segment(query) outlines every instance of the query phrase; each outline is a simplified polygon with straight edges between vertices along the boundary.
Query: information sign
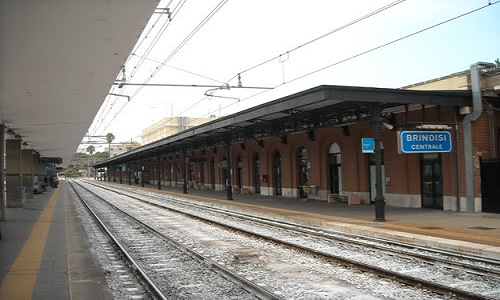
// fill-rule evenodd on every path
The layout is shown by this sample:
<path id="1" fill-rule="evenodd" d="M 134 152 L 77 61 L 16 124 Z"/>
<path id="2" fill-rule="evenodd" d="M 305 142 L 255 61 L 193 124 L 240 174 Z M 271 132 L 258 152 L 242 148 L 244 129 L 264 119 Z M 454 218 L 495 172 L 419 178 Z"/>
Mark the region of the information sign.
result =
<path id="1" fill-rule="evenodd" d="M 398 133 L 398 143 L 399 153 L 444 153 L 452 151 L 451 133 L 447 131 L 402 131 Z"/>
<path id="2" fill-rule="evenodd" d="M 374 139 L 372 138 L 363 138 L 361 139 L 362 145 L 362 153 L 374 153 L 375 148 L 374 143 Z"/>

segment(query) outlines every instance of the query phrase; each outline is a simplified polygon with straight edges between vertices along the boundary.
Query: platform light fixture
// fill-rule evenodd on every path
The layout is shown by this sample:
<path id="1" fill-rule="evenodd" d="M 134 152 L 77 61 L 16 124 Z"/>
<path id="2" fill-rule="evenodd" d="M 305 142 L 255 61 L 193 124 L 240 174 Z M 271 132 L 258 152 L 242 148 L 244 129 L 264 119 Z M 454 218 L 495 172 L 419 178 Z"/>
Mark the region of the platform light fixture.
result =
<path id="1" fill-rule="evenodd" d="M 391 124 L 386 122 L 383 122 L 382 124 L 384 128 L 388 129 L 389 130 L 393 130 L 394 128 L 395 127 Z"/>
<path id="2" fill-rule="evenodd" d="M 451 126 L 444 124 L 422 124 L 415 127 L 419 129 L 430 130 L 451 130 L 452 128 Z"/>

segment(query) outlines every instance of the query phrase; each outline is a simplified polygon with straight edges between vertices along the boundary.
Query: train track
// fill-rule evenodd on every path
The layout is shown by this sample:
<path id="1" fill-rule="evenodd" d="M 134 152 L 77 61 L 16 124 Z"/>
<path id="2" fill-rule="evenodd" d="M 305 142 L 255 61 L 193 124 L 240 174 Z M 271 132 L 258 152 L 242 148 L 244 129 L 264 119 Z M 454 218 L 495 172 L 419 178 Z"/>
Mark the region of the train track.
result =
<path id="1" fill-rule="evenodd" d="M 240 231 L 274 242 L 279 243 L 305 251 L 332 261 L 374 273 L 380 276 L 397 280 L 403 283 L 415 286 L 420 286 L 440 294 L 465 299 L 493 299 L 500 295 L 499 284 L 500 269 L 497 262 L 448 253 L 429 251 L 425 253 L 417 253 L 401 246 L 382 244 L 378 241 L 362 241 L 350 235 L 344 236 L 337 233 L 333 234 L 314 228 L 260 218 L 199 205 L 184 201 L 178 201 L 172 208 L 172 199 L 165 200 L 165 196 L 148 195 L 119 191 L 114 188 L 106 188 L 110 192 L 116 193 L 142 201 L 146 201 L 150 205 L 170 209 L 213 224 Z M 98 185 L 101 189 L 105 187 Z"/>
<path id="2" fill-rule="evenodd" d="M 89 187 L 100 196 L 136 216 L 158 230 L 168 235 L 181 244 L 199 253 L 209 257 L 218 263 L 227 267 L 243 277 L 259 286 L 263 286 L 286 299 L 343 299 L 348 298 L 369 299 L 435 299 L 437 295 L 416 287 L 407 286 L 395 281 L 382 279 L 376 275 L 334 263 L 328 262 L 305 251 L 299 251 L 295 248 L 257 238 L 202 221 L 165 209 L 157 209 L 149 204 L 94 187 Z"/>
<path id="3" fill-rule="evenodd" d="M 77 195 L 113 242 L 114 248 L 118 250 L 149 293 L 149 298 L 158 299 L 284 299 L 262 287 L 254 284 L 225 267 L 220 265 L 208 258 L 195 252 L 109 203 L 102 198 L 81 186 L 75 186 L 69 180 L 69 184 Z M 103 207 L 102 203 L 109 204 Z M 96 204 L 99 208 L 96 213 Z M 97 199 L 101 203 L 96 203 Z M 126 216 L 127 220 L 122 216 Z"/>

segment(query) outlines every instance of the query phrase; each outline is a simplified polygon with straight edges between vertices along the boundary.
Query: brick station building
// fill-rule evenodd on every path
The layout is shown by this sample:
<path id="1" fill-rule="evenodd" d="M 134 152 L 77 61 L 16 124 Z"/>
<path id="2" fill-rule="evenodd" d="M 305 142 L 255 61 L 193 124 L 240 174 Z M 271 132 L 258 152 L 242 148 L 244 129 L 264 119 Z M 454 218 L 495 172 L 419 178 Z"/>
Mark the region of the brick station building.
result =
<path id="1" fill-rule="evenodd" d="M 182 187 L 185 193 L 192 189 L 226 190 L 230 200 L 233 193 L 250 193 L 288 197 L 300 197 L 324 201 L 345 201 L 351 204 L 375 204 L 415 208 L 426 207 L 446 210 L 476 212 L 484 211 L 500 212 L 494 179 L 500 174 L 496 160 L 500 151 L 500 122 L 498 89 L 500 84 L 500 72 L 487 64 L 477 63 L 470 70 L 399 89 L 338 86 L 320 86 L 269 102 L 195 127 L 112 158 L 94 167 L 107 169 L 109 180 L 131 184 L 149 183 L 161 186 Z M 425 134 L 445 132 L 450 139 L 448 152 L 401 153 L 401 133 L 416 131 Z M 362 153 L 362 138 L 374 138 L 374 153 Z"/>

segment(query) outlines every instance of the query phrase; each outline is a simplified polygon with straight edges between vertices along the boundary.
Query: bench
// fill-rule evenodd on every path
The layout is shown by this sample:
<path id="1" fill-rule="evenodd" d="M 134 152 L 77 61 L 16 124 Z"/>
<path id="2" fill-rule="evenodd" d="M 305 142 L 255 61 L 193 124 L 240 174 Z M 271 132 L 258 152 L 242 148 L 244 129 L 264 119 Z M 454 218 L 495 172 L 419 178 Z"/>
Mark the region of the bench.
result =
<path id="1" fill-rule="evenodd" d="M 328 198 L 327 203 L 346 203 L 349 205 L 354 205 L 361 204 L 361 201 L 359 195 L 353 195 L 345 196 L 337 194 L 329 194 Z"/>

